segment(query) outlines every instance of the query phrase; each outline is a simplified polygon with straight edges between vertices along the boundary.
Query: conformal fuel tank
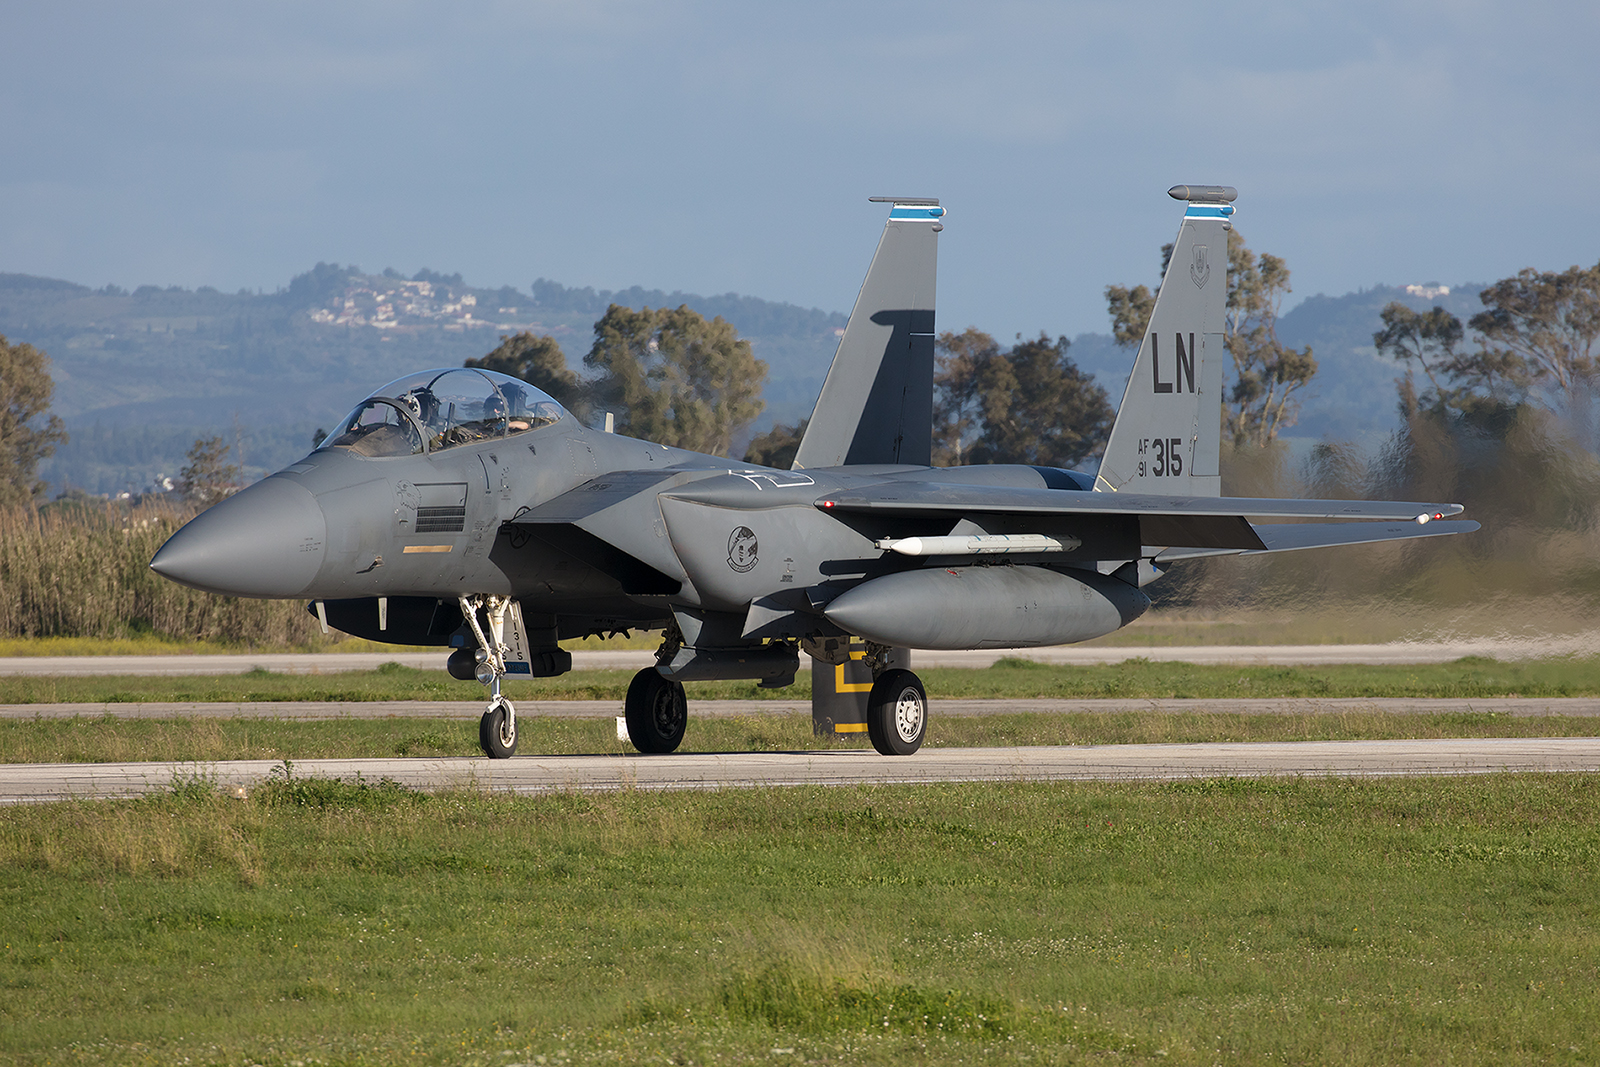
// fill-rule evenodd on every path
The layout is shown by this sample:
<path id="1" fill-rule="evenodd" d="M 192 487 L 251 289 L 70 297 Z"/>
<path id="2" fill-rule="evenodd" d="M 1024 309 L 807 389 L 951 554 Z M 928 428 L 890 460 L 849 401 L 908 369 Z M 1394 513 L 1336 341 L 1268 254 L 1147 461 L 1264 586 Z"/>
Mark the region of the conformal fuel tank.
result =
<path id="1" fill-rule="evenodd" d="M 1151 602 L 1139 589 L 1116 578 L 1081 570 L 1059 571 L 1037 566 L 975 566 L 956 568 L 932 568 L 901 572 L 868 581 L 835 598 L 823 610 L 827 617 L 849 633 L 890 646 L 929 649 L 971 649 L 1040 646 L 1076 642 L 1111 633 L 1142 615 Z"/>

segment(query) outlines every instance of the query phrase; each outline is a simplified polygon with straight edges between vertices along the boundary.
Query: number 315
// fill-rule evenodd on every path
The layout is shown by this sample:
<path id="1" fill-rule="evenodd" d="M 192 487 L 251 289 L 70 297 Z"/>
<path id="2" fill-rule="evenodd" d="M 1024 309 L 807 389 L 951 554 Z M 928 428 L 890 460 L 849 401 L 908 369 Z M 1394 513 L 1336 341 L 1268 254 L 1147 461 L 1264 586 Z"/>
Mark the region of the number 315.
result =
<path id="1" fill-rule="evenodd" d="M 1183 471 L 1182 457 L 1179 451 L 1182 439 L 1178 438 L 1154 439 L 1153 444 L 1155 454 L 1152 469 L 1153 476 L 1180 476 Z"/>

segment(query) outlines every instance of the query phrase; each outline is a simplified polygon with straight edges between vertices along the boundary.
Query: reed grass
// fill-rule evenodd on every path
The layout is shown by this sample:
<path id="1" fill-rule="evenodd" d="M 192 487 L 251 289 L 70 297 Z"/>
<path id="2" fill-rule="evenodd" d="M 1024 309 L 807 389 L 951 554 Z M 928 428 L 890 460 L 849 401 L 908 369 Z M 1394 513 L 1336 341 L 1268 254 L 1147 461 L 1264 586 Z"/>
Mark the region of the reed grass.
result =
<path id="1" fill-rule="evenodd" d="M 147 566 L 156 551 L 194 512 L 155 504 L 131 508 L 110 504 L 59 509 L 0 509 L 0 636 L 11 638 L 85 638 L 102 641 L 148 638 L 186 642 L 200 641 L 234 646 L 309 650 L 329 644 L 300 602 L 221 597 L 197 591 L 157 577 Z"/>
<path id="2" fill-rule="evenodd" d="M 1322 644 L 1578 633 L 1591 629 L 1600 582 L 1572 572 L 1574 562 L 1593 558 L 1593 539 L 1546 532 L 1538 542 L 1537 596 L 1523 579 L 1521 548 L 1480 560 L 1468 550 L 1481 535 L 1460 539 L 1449 553 L 1437 546 L 1365 546 L 1280 559 L 1212 561 L 1191 576 L 1182 568 L 1148 591 L 1185 590 L 1124 629 L 1091 643 L 1104 645 L 1241 644 Z M 161 579 L 148 570 L 148 562 L 166 538 L 196 511 L 157 503 L 134 508 L 108 503 L 0 509 L 0 655 L 67 655 L 238 650 L 357 650 L 369 646 L 339 634 L 323 635 L 301 601 L 261 601 L 208 595 Z M 655 648 L 660 636 L 636 631 L 631 635 L 563 642 L 569 648 Z M 1425 580 L 1417 580 L 1412 554 L 1420 550 L 1432 561 Z"/>

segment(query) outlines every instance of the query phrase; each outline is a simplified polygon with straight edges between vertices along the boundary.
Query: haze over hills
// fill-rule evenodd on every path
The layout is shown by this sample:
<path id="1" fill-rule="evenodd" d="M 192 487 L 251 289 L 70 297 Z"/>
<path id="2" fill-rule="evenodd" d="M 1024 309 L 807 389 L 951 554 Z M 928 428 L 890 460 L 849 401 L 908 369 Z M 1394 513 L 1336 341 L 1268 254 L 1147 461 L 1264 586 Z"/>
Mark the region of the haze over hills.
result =
<path id="1" fill-rule="evenodd" d="M 141 492 L 176 474 L 196 437 L 219 434 L 237 446 L 248 477 L 261 477 L 308 452 L 316 428 L 330 429 L 359 398 L 400 375 L 431 366 L 456 366 L 495 347 L 501 335 L 526 330 L 553 335 L 580 373 L 595 322 L 609 305 L 689 307 L 732 323 L 770 368 L 759 430 L 808 415 L 846 321 L 846 315 L 733 294 L 710 296 L 634 288 L 614 291 L 570 288 L 541 278 L 528 289 L 467 287 L 459 276 L 424 270 L 409 279 L 391 270 L 375 275 L 335 264 L 319 264 L 274 294 L 144 286 L 132 292 L 17 274 L 0 274 L 0 334 L 41 347 L 51 358 L 56 387 L 52 410 L 65 420 L 72 439 L 40 467 L 55 492 L 69 485 L 92 493 Z M 1478 286 L 1451 287 L 1447 292 L 1379 286 L 1338 297 L 1311 296 L 1279 319 L 1279 338 L 1289 346 L 1312 345 L 1320 365 L 1293 437 L 1365 440 L 1394 429 L 1396 363 L 1377 356 L 1370 343 L 1383 306 L 1396 299 L 1421 310 L 1440 303 L 1464 320 L 1479 308 Z M 1102 333 L 1081 333 L 1069 352 L 1118 401 L 1132 355 Z"/>

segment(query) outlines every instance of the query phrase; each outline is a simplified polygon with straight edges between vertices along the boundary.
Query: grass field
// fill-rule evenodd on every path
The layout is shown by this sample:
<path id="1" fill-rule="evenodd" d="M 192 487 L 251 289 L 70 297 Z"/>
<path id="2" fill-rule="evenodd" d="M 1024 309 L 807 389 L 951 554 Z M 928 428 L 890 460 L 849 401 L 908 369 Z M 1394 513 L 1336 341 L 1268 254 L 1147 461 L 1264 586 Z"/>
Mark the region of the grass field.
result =
<path id="1" fill-rule="evenodd" d="M 1503 696 L 1558 697 L 1600 695 L 1600 656 L 1501 662 L 1476 656 L 1438 665 L 1274 667 L 1154 662 L 1139 658 L 1112 665 L 1054 666 L 1008 657 L 985 669 L 934 668 L 919 671 L 931 698 L 1060 698 L 1414 697 L 1473 698 Z M 0 704 L 64 703 L 442 700 L 478 702 L 485 691 L 475 682 L 458 682 L 442 672 L 387 664 L 374 671 L 289 676 L 260 670 L 243 675 L 176 677 L 100 677 L 0 676 Z M 591 699 L 621 701 L 634 671 L 575 671 L 557 678 L 506 682 L 505 693 L 515 701 Z M 753 682 L 690 683 L 690 699 L 810 700 L 810 675 L 802 670 L 792 687 L 762 690 Z"/>
<path id="2" fill-rule="evenodd" d="M 379 718 L 318 721 L 210 718 L 120 719 L 109 716 L 0 721 L 0 763 L 54 763 L 167 761 L 208 763 L 236 759 L 302 760 L 326 758 L 479 757 L 478 720 L 476 714 L 454 719 Z M 1600 718 L 1560 716 L 1517 717 L 1491 712 L 1397 714 L 1371 710 L 1260 715 L 1218 711 L 1190 712 L 1038 713 L 971 716 L 938 714 L 935 707 L 924 747 L 1012 746 L 1489 737 L 1589 737 L 1600 733 Z M 809 713 L 692 718 L 680 752 L 801 751 L 869 746 L 864 735 L 814 738 Z M 519 753 L 552 755 L 633 753 L 632 745 L 618 741 L 612 719 L 540 717 L 535 707 L 519 715 Z"/>
<path id="3" fill-rule="evenodd" d="M 11 1063 L 449 1064 L 598 1063 L 1588 1063 L 1600 1055 L 1600 777 L 1572 775 L 1368 781 L 1297 780 L 765 790 L 502 799 L 282 778 L 241 802 L 196 786 L 141 801 L 20 807 L 0 811 L 0 1057 Z"/>
<path id="4" fill-rule="evenodd" d="M 383 782 L 301 780 L 286 769 L 242 800 L 220 796 L 201 777 L 147 799 L 0 808 L 0 1062 L 27 1064 L 308 1064 L 851 1063 L 1588 1063 L 1600 1057 L 1600 775 L 1351 781 L 1226 779 L 1177 783 L 911 786 L 506 798 L 464 793 L 419 795 Z M 925 671 L 932 697 L 1581 696 L 1600 694 L 1600 658 L 1499 663 L 1477 659 L 1433 667 L 1236 668 L 1149 663 L 1070 669 L 1007 661 L 986 671 Z M 108 717 L 0 721 L 0 762 L 477 754 L 476 720 L 120 720 Z M 1596 719 L 1487 715 L 1155 713 L 940 716 L 935 702 L 928 745 L 1595 734 Z M 480 700 L 479 686 L 395 666 L 351 675 L 0 680 L 0 701 Z M 864 743 L 812 738 L 808 714 L 692 719 L 685 751 L 791 749 Z M 526 751 L 621 752 L 610 721 L 526 717 L 519 747 Z M 514 699 L 620 699 L 630 672 L 596 672 L 510 687 Z M 697 696 L 808 698 L 803 685 L 773 694 L 734 684 L 691 686 Z"/>

